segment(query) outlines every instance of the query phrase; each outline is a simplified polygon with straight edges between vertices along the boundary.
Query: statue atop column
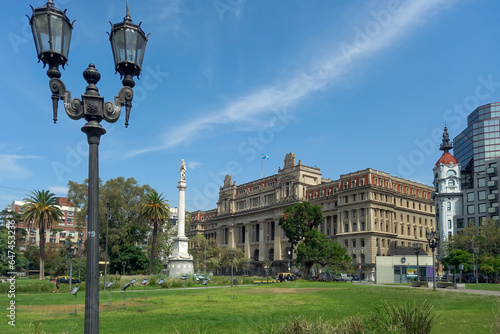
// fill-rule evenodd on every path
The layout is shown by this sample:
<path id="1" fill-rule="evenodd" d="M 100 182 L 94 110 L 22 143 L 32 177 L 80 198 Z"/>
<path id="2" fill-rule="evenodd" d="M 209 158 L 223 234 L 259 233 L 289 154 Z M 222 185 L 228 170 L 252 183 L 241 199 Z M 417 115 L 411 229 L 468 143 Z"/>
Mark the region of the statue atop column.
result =
<path id="1" fill-rule="evenodd" d="M 178 232 L 177 237 L 173 237 L 173 251 L 168 260 L 168 267 L 169 277 L 179 277 L 183 275 L 191 275 L 194 273 L 193 268 L 193 257 L 188 253 L 189 240 L 185 235 L 185 200 L 186 180 L 186 164 L 182 158 L 179 173 L 181 174 L 181 178 L 178 182 L 179 195 L 178 214 L 178 225 L 177 223 Z"/>
<path id="2" fill-rule="evenodd" d="M 186 162 L 185 164 L 184 159 L 181 159 L 181 167 L 179 171 L 181 175 L 181 181 L 185 181 L 186 179 Z"/>

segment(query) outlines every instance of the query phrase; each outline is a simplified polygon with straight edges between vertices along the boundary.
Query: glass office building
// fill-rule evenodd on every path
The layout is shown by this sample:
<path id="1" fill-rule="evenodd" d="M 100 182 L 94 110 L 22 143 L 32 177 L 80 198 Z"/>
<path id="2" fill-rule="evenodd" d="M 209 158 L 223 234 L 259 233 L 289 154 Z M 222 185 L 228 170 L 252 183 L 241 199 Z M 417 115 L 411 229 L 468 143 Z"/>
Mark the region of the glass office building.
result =
<path id="1" fill-rule="evenodd" d="M 462 166 L 462 175 L 465 176 L 465 180 L 466 185 L 469 177 L 471 181 L 474 174 L 484 173 L 487 167 L 487 161 L 496 158 L 500 158 L 500 102 L 482 105 L 475 109 L 467 118 L 467 128 L 455 137 L 453 144 L 454 146 L 453 154 Z"/>

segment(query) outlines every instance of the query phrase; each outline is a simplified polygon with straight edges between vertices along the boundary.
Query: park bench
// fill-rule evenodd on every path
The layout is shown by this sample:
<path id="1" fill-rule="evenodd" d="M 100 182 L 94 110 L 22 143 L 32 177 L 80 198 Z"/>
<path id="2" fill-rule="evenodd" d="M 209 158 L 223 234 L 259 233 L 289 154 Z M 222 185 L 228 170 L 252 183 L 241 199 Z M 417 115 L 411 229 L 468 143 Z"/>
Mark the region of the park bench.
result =
<path id="1" fill-rule="evenodd" d="M 432 286 L 432 282 L 422 281 L 412 281 L 412 287 L 419 287 L 423 286 L 426 287 L 430 287 Z"/>

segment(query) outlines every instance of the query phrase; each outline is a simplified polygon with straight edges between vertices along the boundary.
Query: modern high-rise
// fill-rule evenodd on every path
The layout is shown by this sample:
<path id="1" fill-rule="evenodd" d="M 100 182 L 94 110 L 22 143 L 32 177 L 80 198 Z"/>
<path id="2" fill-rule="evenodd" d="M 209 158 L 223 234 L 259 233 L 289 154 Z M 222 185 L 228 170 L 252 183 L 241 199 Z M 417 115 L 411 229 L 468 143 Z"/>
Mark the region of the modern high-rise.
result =
<path id="1" fill-rule="evenodd" d="M 454 219 L 454 223 L 457 230 L 472 226 L 480 226 L 489 220 L 499 220 L 498 209 L 499 205 L 498 190 L 498 169 L 500 165 L 500 102 L 483 105 L 477 108 L 467 117 L 467 126 L 453 141 L 453 154 L 461 168 L 461 183 L 463 196 L 462 213 L 457 213 Z"/>
<path id="2" fill-rule="evenodd" d="M 462 167 L 465 184 L 465 188 L 471 187 L 473 175 L 479 173 L 484 173 L 488 167 L 487 161 L 500 157 L 500 102 L 483 105 L 477 108 L 467 117 L 467 128 L 454 138 L 454 155 Z"/>

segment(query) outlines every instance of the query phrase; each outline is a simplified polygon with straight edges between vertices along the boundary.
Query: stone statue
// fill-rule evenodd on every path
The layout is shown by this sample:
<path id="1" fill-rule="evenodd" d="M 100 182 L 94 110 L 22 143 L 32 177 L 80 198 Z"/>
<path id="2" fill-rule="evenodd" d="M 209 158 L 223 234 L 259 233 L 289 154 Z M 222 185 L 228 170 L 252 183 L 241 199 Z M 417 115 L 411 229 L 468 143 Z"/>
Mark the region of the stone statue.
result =
<path id="1" fill-rule="evenodd" d="M 186 171 L 186 162 L 185 164 L 184 159 L 182 159 L 181 167 L 179 171 L 181 174 L 181 180 L 184 181 L 185 181 Z"/>

